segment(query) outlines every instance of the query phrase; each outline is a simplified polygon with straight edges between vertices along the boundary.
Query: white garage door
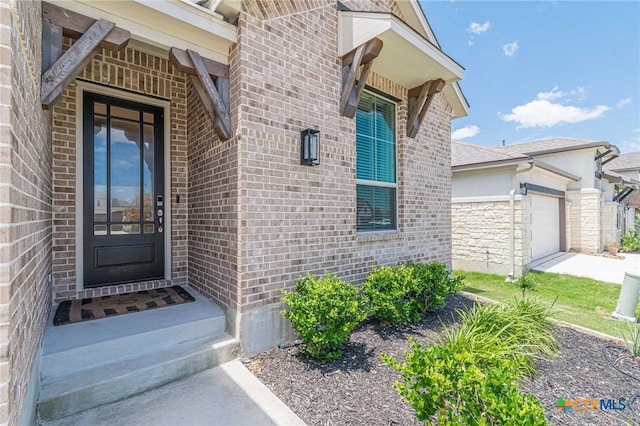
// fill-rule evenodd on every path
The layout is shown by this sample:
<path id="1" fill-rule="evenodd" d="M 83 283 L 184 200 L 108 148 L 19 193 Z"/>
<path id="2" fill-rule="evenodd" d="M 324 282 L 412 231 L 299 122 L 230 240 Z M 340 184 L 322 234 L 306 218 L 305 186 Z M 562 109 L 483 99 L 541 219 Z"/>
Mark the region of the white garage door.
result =
<path id="1" fill-rule="evenodd" d="M 536 195 L 532 195 L 531 239 L 532 259 L 533 261 L 560 251 L 560 227 L 559 204 L 558 198 Z"/>

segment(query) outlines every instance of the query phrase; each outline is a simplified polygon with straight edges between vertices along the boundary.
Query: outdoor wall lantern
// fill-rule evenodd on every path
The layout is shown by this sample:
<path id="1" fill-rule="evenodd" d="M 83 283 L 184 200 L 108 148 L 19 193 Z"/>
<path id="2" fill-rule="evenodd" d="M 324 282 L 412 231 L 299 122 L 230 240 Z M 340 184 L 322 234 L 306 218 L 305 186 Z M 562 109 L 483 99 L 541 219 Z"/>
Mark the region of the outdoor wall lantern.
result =
<path id="1" fill-rule="evenodd" d="M 301 134 L 301 165 L 314 166 L 320 164 L 319 159 L 320 131 L 308 128 L 302 131 Z"/>
<path id="2" fill-rule="evenodd" d="M 528 190 L 527 185 L 526 183 L 520 183 L 520 194 L 526 196 L 528 194 Z"/>

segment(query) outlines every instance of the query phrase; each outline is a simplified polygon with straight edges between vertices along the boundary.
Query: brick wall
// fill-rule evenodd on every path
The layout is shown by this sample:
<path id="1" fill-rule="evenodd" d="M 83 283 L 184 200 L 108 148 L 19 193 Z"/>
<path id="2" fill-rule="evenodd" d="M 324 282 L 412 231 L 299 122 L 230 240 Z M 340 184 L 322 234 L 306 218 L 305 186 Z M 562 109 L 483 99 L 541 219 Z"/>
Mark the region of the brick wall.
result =
<path id="1" fill-rule="evenodd" d="M 452 216 L 452 262 L 455 269 L 501 274 L 506 275 L 511 272 L 511 250 L 510 243 L 511 233 L 510 229 L 511 209 L 509 201 L 502 200 L 498 201 L 474 202 L 454 201 L 451 206 Z M 514 221 L 515 225 L 514 240 L 514 276 L 521 276 L 530 262 L 530 235 L 528 222 L 529 206 L 529 201 L 523 201 L 520 195 L 514 204 Z"/>
<path id="2" fill-rule="evenodd" d="M 0 255 L 0 349 L 0 423 L 16 424 L 20 421 L 28 421 L 30 413 L 26 412 L 20 417 L 22 407 L 34 394 L 32 371 L 36 362 L 50 305 L 50 285 L 47 278 L 51 270 L 51 160 L 49 116 L 41 107 L 39 91 L 41 68 L 40 48 L 41 38 L 41 15 L 39 2 L 23 1 L 1 1 L 0 6 L 0 196 L 2 203 L 0 210 L 1 244 Z"/>
<path id="3" fill-rule="evenodd" d="M 411 259 L 422 261 L 437 260 L 450 263 L 450 121 L 447 103 L 441 95 L 435 99 L 416 139 L 406 139 L 407 89 L 381 76 L 371 75 L 366 83 L 401 100 L 397 105 L 398 232 L 389 234 L 356 234 L 355 120 L 340 116 L 341 65 L 337 56 L 337 10 L 333 1 L 309 4 L 309 10 L 301 10 L 303 3 L 290 13 L 265 13 L 253 2 L 245 2 L 246 13 L 241 14 L 238 26 L 239 41 L 237 58 L 240 75 L 237 115 L 239 142 L 239 280 L 240 284 L 239 307 L 243 314 L 279 302 L 282 290 L 292 288 L 294 279 L 303 274 L 331 271 L 353 282 L 360 282 L 373 266 Z M 308 127 L 317 128 L 321 133 L 321 166 L 307 167 L 299 164 L 300 131 Z M 274 314 L 267 321 L 279 322 L 278 315 Z"/>
<path id="4" fill-rule="evenodd" d="M 214 132 L 211 120 L 193 86 L 189 82 L 188 97 L 188 168 L 189 172 L 188 187 L 188 249 L 189 253 L 188 270 L 189 283 L 222 307 L 236 307 L 239 293 L 237 275 L 238 251 L 237 243 L 238 227 L 238 213 L 240 209 L 238 205 L 238 136 L 225 141 L 220 141 Z"/>
<path id="5" fill-rule="evenodd" d="M 174 284 L 187 284 L 187 207 L 188 203 L 187 186 L 187 111 L 186 102 L 187 88 L 185 75 L 174 69 L 168 60 L 129 48 L 118 53 L 102 50 L 79 75 L 78 79 L 102 84 L 112 87 L 171 100 L 171 113 L 165 116 L 171 123 L 171 170 L 164 171 L 171 174 L 171 186 L 169 200 L 171 204 L 172 242 L 170 249 L 172 257 L 172 279 Z M 77 142 L 76 127 L 76 111 L 80 108 L 76 103 L 76 81 L 67 86 L 60 101 L 53 108 L 53 195 L 54 222 L 53 237 L 54 251 L 53 282 L 54 298 L 58 300 L 119 293 L 166 286 L 166 281 L 154 281 L 81 290 L 76 283 L 76 212 L 78 208 L 76 197 L 76 146 Z M 65 39 L 65 49 L 71 45 L 71 39 Z M 181 196 L 180 204 L 175 202 L 177 194 Z"/>

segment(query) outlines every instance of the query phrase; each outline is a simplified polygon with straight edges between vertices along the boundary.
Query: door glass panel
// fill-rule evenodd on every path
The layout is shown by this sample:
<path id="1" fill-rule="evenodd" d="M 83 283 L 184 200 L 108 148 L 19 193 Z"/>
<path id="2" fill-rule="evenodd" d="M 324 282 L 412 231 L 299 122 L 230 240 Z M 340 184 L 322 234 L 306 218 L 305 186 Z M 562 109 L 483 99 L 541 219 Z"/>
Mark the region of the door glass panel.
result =
<path id="1" fill-rule="evenodd" d="M 117 235 L 136 234 L 140 234 L 140 224 L 112 224 L 110 227 L 111 235 Z"/>
<path id="2" fill-rule="evenodd" d="M 94 235 L 107 235 L 107 225 L 94 225 Z"/>
<path id="3" fill-rule="evenodd" d="M 111 172 L 110 176 L 111 192 L 111 220 L 115 222 L 136 222 L 140 220 L 141 207 L 140 196 L 140 159 L 140 124 L 121 120 L 111 119 Z"/>
<path id="4" fill-rule="evenodd" d="M 101 103 L 95 103 L 94 106 L 94 112 L 95 114 L 106 115 L 107 113 L 106 105 Z"/>
<path id="5" fill-rule="evenodd" d="M 150 234 L 154 233 L 154 224 L 144 224 L 144 233 L 146 234 Z"/>
<path id="6" fill-rule="evenodd" d="M 118 107 L 112 105 L 111 107 L 110 116 L 115 117 L 122 118 L 136 121 L 140 121 L 140 111 L 136 110 L 127 109 Z"/>
<path id="7" fill-rule="evenodd" d="M 106 119 L 98 116 L 94 116 L 94 149 L 94 177 L 93 181 L 94 187 L 94 222 L 99 223 L 106 223 L 107 219 L 107 138 Z"/>
<path id="8" fill-rule="evenodd" d="M 153 124 L 154 122 L 154 114 L 145 112 L 144 114 L 143 112 L 143 118 L 145 123 Z"/>
<path id="9" fill-rule="evenodd" d="M 142 148 L 143 152 L 143 205 L 144 221 L 154 221 L 153 212 L 154 207 L 153 202 L 153 160 L 154 156 L 153 147 L 154 130 L 152 125 L 144 125 L 143 138 L 143 144 Z"/>

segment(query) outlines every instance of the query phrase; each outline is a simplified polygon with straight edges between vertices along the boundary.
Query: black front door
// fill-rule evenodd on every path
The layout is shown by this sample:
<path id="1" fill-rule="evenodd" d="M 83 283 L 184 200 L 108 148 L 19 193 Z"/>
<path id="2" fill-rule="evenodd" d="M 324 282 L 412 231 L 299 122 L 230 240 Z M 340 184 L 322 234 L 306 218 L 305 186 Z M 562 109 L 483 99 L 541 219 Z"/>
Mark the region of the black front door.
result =
<path id="1" fill-rule="evenodd" d="M 164 212 L 167 206 L 164 199 L 163 143 L 163 108 L 150 106 L 85 92 L 83 118 L 83 144 L 84 252 L 84 287 L 91 287 L 136 281 L 164 278 Z"/>

